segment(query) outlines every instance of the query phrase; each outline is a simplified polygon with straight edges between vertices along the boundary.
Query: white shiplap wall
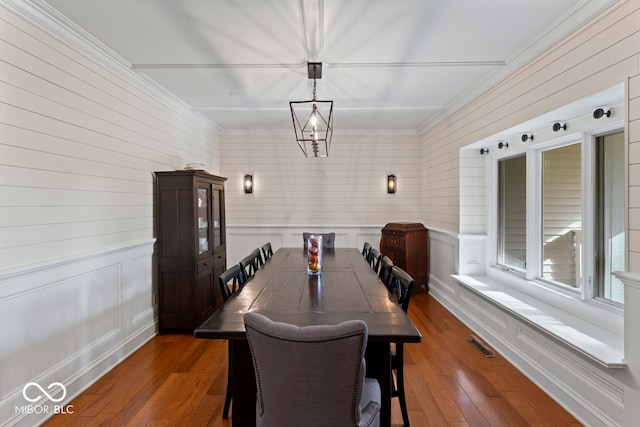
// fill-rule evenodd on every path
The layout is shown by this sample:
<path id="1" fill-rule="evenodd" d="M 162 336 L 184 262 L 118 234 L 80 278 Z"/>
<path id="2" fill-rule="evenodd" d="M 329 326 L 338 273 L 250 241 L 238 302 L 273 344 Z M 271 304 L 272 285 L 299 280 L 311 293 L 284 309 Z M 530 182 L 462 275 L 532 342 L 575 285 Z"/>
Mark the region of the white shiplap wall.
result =
<path id="1" fill-rule="evenodd" d="M 0 65 L 1 122 L 0 133 L 0 198 L 3 208 L 0 214 L 0 270 L 133 241 L 151 239 L 153 235 L 153 171 L 180 168 L 187 162 L 200 161 L 217 169 L 217 137 L 212 127 L 208 129 L 187 116 L 178 114 L 168 105 L 160 102 L 116 74 L 111 73 L 75 51 L 2 9 L 0 35 L 2 58 Z"/>
<path id="2" fill-rule="evenodd" d="M 630 76 L 628 83 L 628 109 L 627 111 L 628 123 L 626 135 L 628 143 L 628 152 L 629 162 L 628 177 L 629 185 L 628 196 L 629 214 L 628 227 L 629 231 L 628 258 L 629 271 L 636 273 L 640 273 L 640 75 L 637 74 Z M 638 60 L 640 63 L 640 54 L 637 54 Z"/>
<path id="3" fill-rule="evenodd" d="M 636 27 L 638 19 L 637 1 L 633 0 L 619 3 L 617 7 L 605 12 L 595 25 L 585 26 L 554 48 L 475 100 L 449 116 L 423 135 L 422 181 L 425 186 L 425 197 L 422 201 L 424 220 L 434 228 L 455 233 L 459 232 L 458 213 L 458 149 L 591 94 L 625 81 L 627 77 L 637 75 L 640 37 Z"/>
<path id="4" fill-rule="evenodd" d="M 229 179 L 226 184 L 226 204 L 229 264 L 235 262 L 236 254 L 241 255 L 269 240 L 277 247 L 302 244 L 301 231 L 337 231 L 336 245 L 358 247 L 366 240 L 378 246 L 381 228 L 388 222 L 407 221 L 419 221 L 421 192 L 419 178 L 420 149 L 418 136 L 414 134 L 363 135 L 334 133 L 329 158 L 305 158 L 296 142 L 292 131 L 284 133 L 265 132 L 261 134 L 236 132 L 222 136 L 221 174 Z M 253 175 L 254 190 L 253 194 L 243 194 L 242 177 L 248 173 Z M 398 177 L 398 192 L 388 195 L 386 188 L 387 176 L 392 173 Z M 267 229 L 267 235 L 261 235 Z"/>
<path id="5" fill-rule="evenodd" d="M 425 191 L 422 201 L 423 223 L 432 230 L 431 237 L 431 266 L 436 253 L 439 260 L 430 277 L 431 293 L 550 394 L 587 425 L 635 426 L 640 416 L 640 391 L 636 379 L 640 374 L 640 340 L 635 327 L 640 321 L 640 299 L 637 285 L 640 274 L 640 0 L 619 1 L 600 16 L 530 64 L 426 132 L 422 137 L 423 144 L 421 181 Z M 626 84 L 627 92 L 623 115 L 628 146 L 628 269 L 630 279 L 625 282 L 624 337 L 624 361 L 628 366 L 622 370 L 602 369 L 556 343 L 553 339 L 533 332 L 512 313 L 496 310 L 496 306 L 472 296 L 451 279 L 450 273 L 483 274 L 484 260 L 476 256 L 485 245 L 486 225 L 481 223 L 486 206 L 464 193 L 458 202 L 460 183 L 468 184 L 470 175 L 479 175 L 478 164 L 471 152 L 460 156 L 460 149 L 543 114 L 620 83 Z M 454 171 L 453 179 L 442 179 L 445 169 Z M 459 167 L 471 167 L 470 171 L 461 171 Z M 499 318 L 500 322 L 491 325 L 491 320 Z"/>
<path id="6" fill-rule="evenodd" d="M 36 425 L 43 415 L 26 416 L 15 408 L 27 403 L 22 395 L 22 387 L 33 380 L 45 387 L 52 382 L 62 382 L 67 388 L 67 401 L 155 334 L 153 249 L 154 229 L 154 171 L 181 168 L 188 162 L 206 163 L 213 173 L 219 170 L 219 136 L 215 127 L 152 88 L 123 65 L 96 49 L 93 60 L 80 52 L 93 50 L 76 34 L 65 31 L 56 22 L 40 16 L 36 22 L 22 15 L 29 3 L 0 1 L 0 422 L 12 425 Z M 61 31 L 79 50 L 46 30 L 41 24 Z"/>
<path id="7" fill-rule="evenodd" d="M 334 135 L 329 158 L 306 158 L 296 143 L 291 129 L 290 134 L 258 135 L 223 135 L 221 173 L 228 178 L 226 196 L 227 221 L 229 225 L 276 224 L 303 225 L 360 224 L 378 224 L 398 220 L 416 220 L 419 216 L 420 185 L 418 180 L 419 148 L 417 135 L 353 136 Z M 251 173 L 254 178 L 254 193 L 249 195 L 242 193 L 242 178 L 245 173 Z M 392 195 L 386 192 L 387 175 L 391 172 L 398 177 L 398 192 Z"/>

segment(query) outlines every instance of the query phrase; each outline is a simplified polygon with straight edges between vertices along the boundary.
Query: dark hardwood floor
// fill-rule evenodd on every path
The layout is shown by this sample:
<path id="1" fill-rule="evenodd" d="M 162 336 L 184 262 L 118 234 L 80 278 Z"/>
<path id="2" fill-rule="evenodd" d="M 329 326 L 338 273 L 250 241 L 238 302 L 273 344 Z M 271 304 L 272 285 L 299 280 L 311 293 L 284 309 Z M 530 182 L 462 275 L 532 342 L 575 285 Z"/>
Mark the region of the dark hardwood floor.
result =
<path id="1" fill-rule="evenodd" d="M 422 343 L 405 345 L 405 375 L 407 403 L 412 426 L 580 426 L 574 418 L 498 354 L 493 358 L 486 358 L 466 341 L 472 332 L 426 293 L 415 293 L 408 313 L 423 335 Z M 43 425 L 48 427 L 63 426 L 214 426 L 230 426 L 232 422 L 221 418 L 226 385 L 227 344 L 223 341 L 196 339 L 189 335 L 158 335 L 80 395 L 73 399 L 73 414 L 56 415 Z M 397 399 L 393 399 L 392 422 L 394 426 L 402 426 L 402 420 Z"/>

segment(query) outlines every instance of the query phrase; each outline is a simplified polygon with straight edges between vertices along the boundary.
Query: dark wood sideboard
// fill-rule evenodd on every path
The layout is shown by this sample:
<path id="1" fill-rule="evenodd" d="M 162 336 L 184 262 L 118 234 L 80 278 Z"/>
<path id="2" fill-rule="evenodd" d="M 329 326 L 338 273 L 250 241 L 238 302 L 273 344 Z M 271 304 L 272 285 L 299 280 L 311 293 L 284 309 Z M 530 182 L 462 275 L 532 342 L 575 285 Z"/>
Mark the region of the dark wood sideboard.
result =
<path id="1" fill-rule="evenodd" d="M 415 291 L 423 290 L 428 291 L 429 270 L 428 265 L 429 256 L 428 249 L 428 230 L 420 223 L 388 223 L 382 230 L 382 235 L 380 245 L 381 254 L 388 256 L 396 265 L 404 270 L 413 277 L 415 284 Z"/>

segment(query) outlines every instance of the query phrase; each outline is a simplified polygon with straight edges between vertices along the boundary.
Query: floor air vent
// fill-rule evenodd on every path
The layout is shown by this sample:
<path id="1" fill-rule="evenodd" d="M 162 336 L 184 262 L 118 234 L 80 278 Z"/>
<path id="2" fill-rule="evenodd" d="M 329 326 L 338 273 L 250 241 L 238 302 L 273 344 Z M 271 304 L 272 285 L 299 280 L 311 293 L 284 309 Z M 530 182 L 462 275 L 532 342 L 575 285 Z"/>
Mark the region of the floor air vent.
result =
<path id="1" fill-rule="evenodd" d="M 488 348 L 485 344 L 476 337 L 472 335 L 468 340 L 473 346 L 477 349 L 487 358 L 491 358 L 495 357 L 495 353 Z"/>

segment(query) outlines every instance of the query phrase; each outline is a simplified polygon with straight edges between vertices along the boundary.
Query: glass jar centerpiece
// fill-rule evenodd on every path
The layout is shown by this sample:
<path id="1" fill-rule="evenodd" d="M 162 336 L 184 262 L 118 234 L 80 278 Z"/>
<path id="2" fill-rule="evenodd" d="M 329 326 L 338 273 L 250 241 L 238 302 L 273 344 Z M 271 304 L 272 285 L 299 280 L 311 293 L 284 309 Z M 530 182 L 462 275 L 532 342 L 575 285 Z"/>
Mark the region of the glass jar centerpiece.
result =
<path id="1" fill-rule="evenodd" d="M 307 243 L 308 265 L 307 271 L 309 275 L 319 275 L 322 271 L 322 235 L 310 235 Z"/>

